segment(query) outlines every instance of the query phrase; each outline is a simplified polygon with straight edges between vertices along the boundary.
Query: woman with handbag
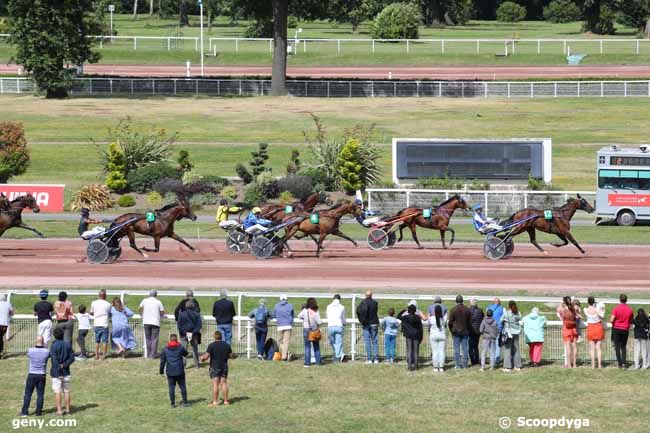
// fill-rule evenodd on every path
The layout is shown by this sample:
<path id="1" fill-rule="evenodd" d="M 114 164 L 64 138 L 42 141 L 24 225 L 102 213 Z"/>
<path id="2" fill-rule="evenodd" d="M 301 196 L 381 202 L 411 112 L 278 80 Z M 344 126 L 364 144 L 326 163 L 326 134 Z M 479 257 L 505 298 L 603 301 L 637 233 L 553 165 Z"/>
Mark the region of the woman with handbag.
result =
<path id="1" fill-rule="evenodd" d="M 321 335 L 320 326 L 322 322 L 318 310 L 318 306 L 315 298 L 308 298 L 305 307 L 299 314 L 298 317 L 303 320 L 304 352 L 304 367 L 306 368 L 311 365 L 311 350 L 313 345 L 314 354 L 316 365 L 321 365 L 320 343 Z"/>
<path id="2" fill-rule="evenodd" d="M 522 318 L 519 312 L 515 301 L 511 300 L 508 304 L 508 308 L 501 317 L 501 320 L 504 324 L 501 339 L 503 346 L 503 350 L 504 372 L 510 372 L 513 367 L 515 371 L 521 370 L 521 356 L 519 346 L 519 336 L 521 329 Z"/>

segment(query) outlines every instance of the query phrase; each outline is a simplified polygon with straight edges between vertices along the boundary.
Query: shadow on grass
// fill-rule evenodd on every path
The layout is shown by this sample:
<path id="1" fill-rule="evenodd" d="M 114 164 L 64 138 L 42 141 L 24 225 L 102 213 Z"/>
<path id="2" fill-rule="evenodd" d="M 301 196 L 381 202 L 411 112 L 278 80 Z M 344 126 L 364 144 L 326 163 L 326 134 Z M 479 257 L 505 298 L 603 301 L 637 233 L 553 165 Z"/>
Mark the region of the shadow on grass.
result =
<path id="1" fill-rule="evenodd" d="M 71 408 L 71 414 L 73 415 L 79 412 L 82 412 L 86 410 L 95 408 L 99 407 L 99 405 L 94 403 L 88 403 L 81 406 L 74 406 L 74 404 Z M 42 414 L 52 414 L 56 413 L 56 407 L 55 409 L 54 407 L 49 409 L 43 410 Z"/>

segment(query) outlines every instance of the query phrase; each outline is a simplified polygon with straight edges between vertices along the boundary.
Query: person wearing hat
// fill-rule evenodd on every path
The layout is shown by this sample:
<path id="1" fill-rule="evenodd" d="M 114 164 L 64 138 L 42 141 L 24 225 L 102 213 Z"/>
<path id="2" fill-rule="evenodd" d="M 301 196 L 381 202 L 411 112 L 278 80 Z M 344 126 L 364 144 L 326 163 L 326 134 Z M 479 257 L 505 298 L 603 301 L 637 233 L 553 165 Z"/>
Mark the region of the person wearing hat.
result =
<path id="1" fill-rule="evenodd" d="M 254 234 L 264 230 L 273 223 L 271 220 L 264 219 L 259 217 L 261 210 L 259 207 L 254 207 L 244 220 L 243 225 L 246 233 L 250 234 Z"/>
<path id="2" fill-rule="evenodd" d="M 483 234 L 485 234 L 491 231 L 499 230 L 503 229 L 502 228 L 495 219 L 489 218 L 484 215 L 482 205 L 477 204 L 473 206 L 474 213 L 473 222 L 476 230 Z"/>
<path id="3" fill-rule="evenodd" d="M 47 346 L 52 334 L 52 314 L 54 310 L 53 304 L 48 301 L 49 292 L 44 289 L 39 292 L 40 301 L 35 304 L 33 308 L 34 314 L 37 318 L 38 322 L 38 331 L 37 335 L 43 337 L 44 345 Z"/>
<path id="4" fill-rule="evenodd" d="M 80 211 L 80 219 L 78 227 L 78 235 L 84 238 L 96 233 L 95 232 L 100 228 L 98 227 L 92 230 L 88 233 L 90 224 L 99 224 L 107 221 L 100 219 L 94 219 L 90 217 L 90 210 L 87 208 L 82 208 Z M 103 231 L 103 226 L 101 230 L 98 231 Z"/>
<path id="5" fill-rule="evenodd" d="M 220 224 L 227 221 L 230 214 L 236 214 L 242 211 L 241 207 L 231 206 L 228 204 L 228 200 L 224 198 L 220 200 L 216 215 L 216 221 Z"/>

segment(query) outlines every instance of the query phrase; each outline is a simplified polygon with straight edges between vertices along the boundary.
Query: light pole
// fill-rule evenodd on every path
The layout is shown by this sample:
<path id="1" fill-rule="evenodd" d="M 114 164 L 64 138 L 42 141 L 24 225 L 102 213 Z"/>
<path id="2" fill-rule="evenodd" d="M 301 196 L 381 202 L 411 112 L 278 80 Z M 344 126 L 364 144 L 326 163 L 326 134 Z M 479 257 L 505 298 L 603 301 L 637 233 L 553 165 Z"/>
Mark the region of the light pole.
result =
<path id="1" fill-rule="evenodd" d="M 198 0 L 198 4 L 200 7 L 200 54 L 201 58 L 200 62 L 201 68 L 201 75 L 203 78 L 204 74 L 204 52 L 203 29 L 203 2 L 202 0 Z"/>
<path id="2" fill-rule="evenodd" d="M 108 10 L 110 14 L 110 37 L 111 37 L 110 41 L 112 42 L 113 30 L 113 15 L 115 8 L 116 7 L 112 4 L 109 4 L 108 6 Z"/>

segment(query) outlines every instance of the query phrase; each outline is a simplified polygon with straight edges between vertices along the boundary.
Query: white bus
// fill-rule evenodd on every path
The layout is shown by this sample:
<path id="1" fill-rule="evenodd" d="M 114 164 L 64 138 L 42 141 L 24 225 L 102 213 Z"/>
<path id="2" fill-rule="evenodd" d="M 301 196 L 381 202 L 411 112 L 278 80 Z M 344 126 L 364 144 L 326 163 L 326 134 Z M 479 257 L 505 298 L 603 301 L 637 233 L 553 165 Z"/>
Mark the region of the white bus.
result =
<path id="1" fill-rule="evenodd" d="M 611 146 L 603 148 L 598 152 L 597 163 L 597 189 L 596 204 L 597 222 L 603 219 L 615 219 L 620 226 L 631 226 L 640 220 L 650 220 L 650 145 L 642 145 L 637 148 L 625 148 L 617 146 Z"/>

